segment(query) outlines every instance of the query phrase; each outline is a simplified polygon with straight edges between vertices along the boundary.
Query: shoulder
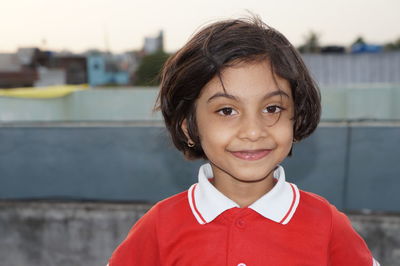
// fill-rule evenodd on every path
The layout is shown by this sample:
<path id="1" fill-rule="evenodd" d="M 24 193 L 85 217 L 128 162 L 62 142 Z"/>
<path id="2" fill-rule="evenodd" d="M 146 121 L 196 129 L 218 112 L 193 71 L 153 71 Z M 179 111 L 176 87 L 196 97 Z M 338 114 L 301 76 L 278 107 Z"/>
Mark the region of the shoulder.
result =
<path id="1" fill-rule="evenodd" d="M 319 220 L 324 218 L 327 223 L 332 217 L 332 208 L 335 208 L 334 207 L 328 200 L 323 197 L 313 193 L 304 191 L 299 189 L 300 195 L 299 212 L 304 214 L 310 217 L 312 217 L 316 216 Z"/>
<path id="2" fill-rule="evenodd" d="M 320 220 L 320 227 L 325 227 L 329 236 L 329 247 L 328 251 L 331 265 L 372 265 L 372 255 L 367 245 L 360 235 L 354 230 L 348 217 L 340 211 L 326 199 L 314 193 L 304 191 L 300 191 L 301 205 L 305 215 L 310 215 L 316 217 L 317 220 Z"/>
<path id="3" fill-rule="evenodd" d="M 322 218 L 326 224 L 329 224 L 331 234 L 337 231 L 343 231 L 353 232 L 353 230 L 350 221 L 346 215 L 340 211 L 326 199 L 320 195 L 300 190 L 301 206 L 301 211 L 305 212 L 305 215 L 310 216 L 316 215 L 320 221 Z"/>
<path id="4" fill-rule="evenodd" d="M 126 241 L 141 234 L 150 234 L 155 236 L 157 235 L 158 227 L 157 229 L 159 223 L 164 221 L 164 218 L 170 217 L 177 213 L 179 209 L 183 208 L 183 207 L 187 201 L 187 192 L 185 191 L 165 199 L 158 202 L 151 207 L 134 225 L 129 232 Z"/>
<path id="5" fill-rule="evenodd" d="M 321 196 L 313 193 L 300 190 L 301 200 L 303 209 L 308 209 L 316 214 L 316 215 L 325 217 L 330 220 L 331 230 L 340 228 L 345 227 L 351 227 L 351 224 L 347 216 L 336 208 L 333 204 L 331 204 L 328 200 Z"/>
<path id="6" fill-rule="evenodd" d="M 183 218 L 182 216 L 186 216 L 189 209 L 188 199 L 187 194 L 187 190 L 179 193 L 160 201 L 154 205 L 150 210 L 141 217 L 133 227 L 131 231 L 142 229 L 155 227 L 158 233 L 159 229 L 161 223 L 164 228 L 173 221 L 179 220 Z"/>
<path id="7" fill-rule="evenodd" d="M 326 226 L 325 228 L 329 236 L 329 252 L 328 250 L 331 265 L 372 265 L 372 256 L 365 242 L 362 238 L 353 228 L 350 221 L 346 215 L 340 211 L 326 199 L 313 193 L 302 191 L 300 193 L 302 208 L 306 215 L 314 216 L 319 220 Z"/>
<path id="8" fill-rule="evenodd" d="M 155 206 L 156 207 L 162 209 L 174 208 L 175 207 L 187 203 L 187 190 L 182 192 L 181 192 L 165 199 L 158 202 Z"/>
<path id="9" fill-rule="evenodd" d="M 187 191 L 184 191 L 177 194 L 160 201 L 153 206 L 149 211 L 152 215 L 162 216 L 160 218 L 167 216 L 169 217 L 173 216 L 178 215 L 185 209 L 189 207 L 188 202 Z"/>
<path id="10" fill-rule="evenodd" d="M 131 229 L 125 239 L 117 248 L 113 253 L 110 259 L 110 266 L 115 265 L 160 265 L 161 259 L 159 251 L 160 232 L 162 238 L 165 225 L 166 225 L 174 213 L 180 213 L 179 209 L 182 209 L 184 205 L 185 199 L 187 199 L 186 192 L 182 192 L 157 203 L 145 214 L 139 219 Z"/>
<path id="11" fill-rule="evenodd" d="M 294 214 L 290 223 L 288 223 L 292 226 L 301 228 L 313 235 L 319 235 L 319 241 L 323 241 L 327 246 L 330 238 L 330 233 L 332 226 L 332 205 L 324 198 L 318 195 L 308 192 L 299 189 L 299 203 Z"/>
<path id="12" fill-rule="evenodd" d="M 177 213 L 181 213 L 178 211 L 183 208 L 187 205 L 187 191 L 184 191 L 162 200 L 158 202 L 154 205 L 140 218 L 132 229 L 139 226 L 142 226 L 142 224 L 150 224 L 154 226 L 160 221 L 163 216 L 172 216 Z"/>
<path id="13" fill-rule="evenodd" d="M 299 190 L 301 195 L 301 199 L 306 201 L 307 203 L 320 205 L 323 206 L 329 206 L 330 204 L 328 200 L 321 196 L 313 193 L 312 192 L 308 192 L 303 190 Z"/>

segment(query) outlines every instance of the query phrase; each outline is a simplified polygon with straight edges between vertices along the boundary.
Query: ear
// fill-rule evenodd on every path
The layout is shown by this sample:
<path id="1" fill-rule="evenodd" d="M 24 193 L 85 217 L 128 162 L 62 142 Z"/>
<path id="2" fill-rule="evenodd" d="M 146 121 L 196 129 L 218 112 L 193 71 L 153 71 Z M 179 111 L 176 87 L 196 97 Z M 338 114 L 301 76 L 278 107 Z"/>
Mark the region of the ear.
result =
<path id="1" fill-rule="evenodd" d="M 182 121 L 181 128 L 185 135 L 188 141 L 188 142 L 192 142 L 192 141 L 190 137 L 188 132 L 188 128 L 187 119 L 185 119 Z"/>

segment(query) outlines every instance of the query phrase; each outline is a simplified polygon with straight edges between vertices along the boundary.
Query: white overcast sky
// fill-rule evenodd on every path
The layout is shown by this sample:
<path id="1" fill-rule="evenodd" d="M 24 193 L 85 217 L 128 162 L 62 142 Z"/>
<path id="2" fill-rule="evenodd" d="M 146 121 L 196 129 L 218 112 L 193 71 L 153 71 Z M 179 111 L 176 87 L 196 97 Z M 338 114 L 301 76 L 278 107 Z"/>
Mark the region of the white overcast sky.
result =
<path id="1" fill-rule="evenodd" d="M 1 0 L 0 31 L 0 52 L 13 52 L 19 47 L 35 46 L 43 49 L 66 50 L 81 52 L 90 48 L 105 49 L 107 39 L 112 52 L 119 52 L 142 48 L 144 36 L 155 36 L 161 28 L 165 35 L 165 47 L 167 51 L 174 51 L 183 45 L 198 27 L 213 20 L 244 16 L 247 10 L 257 14 L 268 24 L 278 29 L 295 45 L 301 44 L 310 29 L 320 34 L 322 44 L 337 44 L 348 45 L 358 36 L 363 36 L 368 42 L 380 44 L 400 38 L 400 0 L 256 0 L 205 0 L 199 1 L 189 0 L 36 0 Z"/>

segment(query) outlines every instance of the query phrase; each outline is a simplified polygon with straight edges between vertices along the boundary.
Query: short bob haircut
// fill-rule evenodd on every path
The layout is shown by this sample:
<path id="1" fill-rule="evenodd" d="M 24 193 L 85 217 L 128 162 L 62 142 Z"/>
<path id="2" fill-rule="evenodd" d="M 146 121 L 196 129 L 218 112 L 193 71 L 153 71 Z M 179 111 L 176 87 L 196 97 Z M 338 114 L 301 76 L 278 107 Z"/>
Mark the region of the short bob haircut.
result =
<path id="1" fill-rule="evenodd" d="M 202 89 L 213 77 L 218 76 L 222 82 L 221 71 L 225 68 L 241 62 L 248 62 L 268 60 L 274 73 L 289 82 L 294 100 L 294 141 L 299 141 L 310 135 L 316 128 L 320 119 L 321 107 L 319 90 L 296 49 L 291 44 L 281 33 L 265 24 L 257 16 L 243 19 L 223 20 L 206 26 L 193 36 L 184 46 L 168 59 L 162 70 L 160 89 L 155 109 L 162 111 L 166 127 L 170 133 L 174 144 L 178 150 L 182 151 L 187 159 L 207 158 L 201 147 L 195 116 L 196 100 L 199 96 Z M 194 143 L 193 147 L 188 146 L 188 140 L 181 126 L 186 118 L 189 137 Z"/>

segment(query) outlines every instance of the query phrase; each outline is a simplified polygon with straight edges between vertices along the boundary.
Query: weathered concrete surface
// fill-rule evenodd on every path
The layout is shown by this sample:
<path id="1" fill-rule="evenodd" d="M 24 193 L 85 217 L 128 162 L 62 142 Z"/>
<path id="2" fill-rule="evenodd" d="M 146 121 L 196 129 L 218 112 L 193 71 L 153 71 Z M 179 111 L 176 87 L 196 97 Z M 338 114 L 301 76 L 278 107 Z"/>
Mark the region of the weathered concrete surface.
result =
<path id="1" fill-rule="evenodd" d="M 109 257 L 119 242 L 121 242 L 134 222 L 147 211 L 150 206 L 142 204 L 66 203 L 22 202 L 1 202 L 0 207 L 0 265 L 5 266 L 88 266 L 106 265 Z"/>
<path id="2" fill-rule="evenodd" d="M 90 203 L 30 202 L 24 202 L 0 202 L 0 265 L 9 266 L 66 266 L 83 265 L 88 266 L 106 265 L 108 259 L 115 248 L 124 238 L 135 221 L 149 209 L 152 205 L 136 203 Z M 396 266 L 400 260 L 400 215 L 349 215 L 355 228 L 366 240 L 375 257 L 385 266 Z"/>
<path id="3" fill-rule="evenodd" d="M 400 265 L 400 215 L 353 215 L 349 215 L 352 222 L 353 226 L 364 238 L 376 259 L 378 259 L 382 266 L 390 265 L 391 266 L 396 266 Z"/>

